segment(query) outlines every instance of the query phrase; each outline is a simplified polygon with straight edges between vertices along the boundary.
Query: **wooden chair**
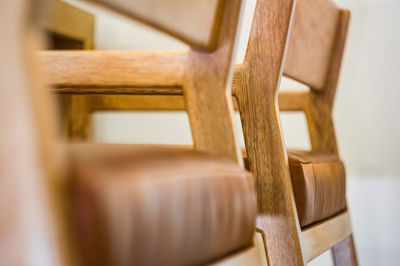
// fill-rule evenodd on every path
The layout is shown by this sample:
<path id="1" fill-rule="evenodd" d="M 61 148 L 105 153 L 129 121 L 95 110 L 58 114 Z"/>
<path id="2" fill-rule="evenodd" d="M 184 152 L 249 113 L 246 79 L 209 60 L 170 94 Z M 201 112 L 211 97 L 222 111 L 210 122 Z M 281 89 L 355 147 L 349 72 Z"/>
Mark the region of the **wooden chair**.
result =
<path id="1" fill-rule="evenodd" d="M 257 177 L 258 215 L 257 227 L 263 231 L 270 265 L 301 265 L 305 264 L 328 249 L 332 248 L 335 265 L 357 265 L 357 261 L 346 204 L 345 187 L 345 175 L 343 165 L 339 158 L 332 117 L 332 111 L 349 19 L 349 11 L 337 8 L 331 0 L 298 0 L 295 8 L 295 1 L 290 0 L 284 1 L 258 0 L 244 62 L 236 68 L 233 90 L 238 102 L 245 140 L 249 167 Z M 303 111 L 307 119 L 312 147 L 312 151 L 287 151 L 284 143 L 278 110 Z M 287 92 L 277 93 L 282 74 L 292 78 L 309 86 L 310 90 L 306 92 Z"/>
<path id="2" fill-rule="evenodd" d="M 242 165 L 241 153 L 237 145 L 235 135 L 233 130 L 232 109 L 232 101 L 230 97 L 230 74 L 229 69 L 232 63 L 231 56 L 233 49 L 233 36 L 236 32 L 236 27 L 229 27 L 218 36 L 219 28 L 214 26 L 214 14 L 220 14 L 221 10 L 220 4 L 211 2 L 211 6 L 208 2 L 191 7 L 186 1 L 182 1 L 180 9 L 167 10 L 172 14 L 189 14 L 193 7 L 198 8 L 193 24 L 185 26 L 183 31 L 174 29 L 188 17 L 182 15 L 170 21 L 166 16 L 166 21 L 148 20 L 141 14 L 142 10 L 136 10 L 120 1 L 117 10 L 122 10 L 129 15 L 147 22 L 157 28 L 164 29 L 169 33 L 181 40 L 193 39 L 191 43 L 197 50 L 192 49 L 189 53 L 183 52 L 132 51 L 128 52 L 110 51 L 83 52 L 79 51 L 59 52 L 50 51 L 42 52 L 42 57 L 51 84 L 69 93 L 90 93 L 91 89 L 96 92 L 127 93 L 137 92 L 141 94 L 162 92 L 169 94 L 176 88 L 183 88 L 194 142 L 196 149 L 226 156 Z M 164 7 L 163 1 L 146 1 L 144 11 L 151 6 L 157 6 Z M 190 26 L 197 28 L 194 32 L 187 31 Z M 209 117 L 219 117 L 214 121 L 210 121 Z M 108 1 L 96 1 L 106 5 Z M 213 53 L 203 53 L 208 50 Z M 108 68 L 103 68 L 106 63 Z"/>
<path id="3" fill-rule="evenodd" d="M 346 36 L 349 16 L 348 11 L 339 9 L 329 0 L 298 0 L 296 10 L 294 0 L 258 0 L 245 60 L 242 65 L 236 66 L 233 84 L 233 94 L 237 100 L 242 122 L 246 145 L 248 165 L 257 178 L 258 202 L 258 228 L 262 231 L 267 250 L 268 261 L 272 265 L 301 265 L 311 260 L 329 248 L 333 248 L 334 259 L 337 265 L 347 264 L 356 265 L 357 263 L 348 215 L 346 210 L 344 169 L 338 155 L 332 117 L 332 108 Z M 104 93 L 174 95 L 182 94 L 181 86 L 153 90 L 146 87 L 140 88 L 120 79 L 109 80 L 112 86 L 91 82 L 90 86 L 82 87 L 89 80 L 85 78 L 85 70 L 76 64 L 78 71 L 71 71 L 64 76 L 60 76 L 61 72 L 51 71 L 51 82 L 57 85 L 57 92 L 78 93 Z M 309 126 L 312 148 L 312 152 L 286 151 L 284 145 L 278 109 L 293 111 L 301 110 L 305 112 Z M 137 98 L 132 98 L 123 104 L 123 98 L 119 98 L 114 101 L 108 101 L 97 95 L 94 102 L 95 108 L 116 109 L 134 109 L 134 103 L 138 108 L 171 109 L 185 108 L 178 99 L 164 101 L 160 100 L 141 103 Z M 90 55 L 66 54 L 43 55 L 49 67 L 55 64 L 74 64 L 75 60 L 68 58 L 86 58 L 91 64 L 107 62 L 102 55 L 103 60 L 95 61 Z M 311 87 L 310 92 L 284 92 L 277 94 L 282 74 L 295 79 Z M 117 69 L 124 69 L 125 74 L 136 69 L 115 59 Z M 129 57 L 129 54 L 118 53 L 122 57 Z M 180 67 L 169 75 L 182 71 Z M 67 82 L 73 82 L 74 88 Z M 289 42 L 289 34 L 293 35 Z"/>
<path id="4" fill-rule="evenodd" d="M 49 92 L 40 83 L 40 68 L 36 64 L 31 48 L 41 42 L 32 28 L 34 23 L 33 19 L 42 5 L 39 1 L 32 4 L 26 0 L 0 2 L 1 32 L 4 47 L 0 51 L 2 58 L 0 77 L 0 119 L 6 127 L 2 130 L 0 151 L 1 191 L 0 208 L 1 214 L 0 265 L 161 265 L 187 265 L 211 263 L 218 266 L 230 263 L 258 265 L 263 259 L 258 252 L 265 250 L 251 247 L 256 213 L 256 199 L 251 174 L 230 160 L 200 152 L 164 147 L 82 144 L 59 144 L 55 133 L 54 118 Z M 213 17 L 211 26 L 203 31 L 213 31 L 213 38 L 209 39 L 178 32 L 178 24 L 163 22 L 163 28 L 185 39 L 187 43 L 196 45 L 196 49 L 210 49 L 210 52 L 191 51 L 191 61 L 200 71 L 186 73 L 184 82 L 188 87 L 206 89 L 193 82 L 200 78 L 208 78 L 208 71 L 201 69 L 203 63 L 217 62 L 212 77 L 213 89 L 222 93 L 228 86 L 232 48 L 235 42 L 235 29 L 241 8 L 240 1 L 214 2 L 216 13 L 206 13 Z M 183 2 L 171 1 L 159 11 L 165 19 L 173 17 Z M 197 12 L 204 1 L 192 0 L 183 14 L 188 15 L 191 10 Z M 221 151 L 205 141 L 208 137 L 200 137 L 200 147 Z M 141 2 L 137 1 L 132 10 L 145 7 L 149 0 Z M 146 22 L 153 21 L 159 13 L 150 12 Z M 171 14 L 171 6 L 177 6 Z M 220 41 L 215 43 L 216 36 Z"/>
<path id="5" fill-rule="evenodd" d="M 90 50 L 94 48 L 94 24 L 95 20 L 94 15 L 60 0 L 50 0 L 46 14 L 49 15 L 39 17 L 39 24 L 46 32 L 48 36 L 50 49 L 63 50 L 83 50 L 81 49 Z"/>

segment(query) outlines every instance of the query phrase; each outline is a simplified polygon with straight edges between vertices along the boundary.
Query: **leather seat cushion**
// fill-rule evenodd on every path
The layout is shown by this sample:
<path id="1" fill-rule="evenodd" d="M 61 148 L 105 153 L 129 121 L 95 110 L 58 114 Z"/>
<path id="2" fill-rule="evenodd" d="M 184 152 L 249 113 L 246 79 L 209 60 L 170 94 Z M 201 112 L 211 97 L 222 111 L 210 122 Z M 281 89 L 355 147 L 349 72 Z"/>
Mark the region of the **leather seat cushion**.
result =
<path id="1" fill-rule="evenodd" d="M 338 213 L 346 208 L 346 182 L 344 165 L 335 155 L 324 153 L 301 151 L 288 151 L 288 155 L 291 174 L 297 210 L 301 227 L 323 220 Z"/>
<path id="2" fill-rule="evenodd" d="M 256 209 L 256 200 L 253 175 L 228 160 L 187 149 L 142 145 L 92 144 L 72 144 L 67 146 L 72 172 L 72 208 L 76 222 L 76 227 L 85 265 L 196 265 L 209 262 L 252 244 L 252 237 L 255 229 Z"/>

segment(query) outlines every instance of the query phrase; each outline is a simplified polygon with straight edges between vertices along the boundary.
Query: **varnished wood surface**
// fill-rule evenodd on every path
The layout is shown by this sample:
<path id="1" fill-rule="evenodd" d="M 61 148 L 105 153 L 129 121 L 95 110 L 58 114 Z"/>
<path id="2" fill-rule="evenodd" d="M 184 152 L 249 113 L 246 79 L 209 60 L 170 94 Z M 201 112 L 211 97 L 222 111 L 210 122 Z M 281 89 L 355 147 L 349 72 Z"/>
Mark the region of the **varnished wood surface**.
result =
<path id="1" fill-rule="evenodd" d="M 329 63 L 329 68 L 325 86 L 322 91 L 311 91 L 309 104 L 305 111 L 305 113 L 308 125 L 312 149 L 316 151 L 330 152 L 338 154 L 335 130 L 332 115 L 333 105 L 337 87 L 340 70 L 345 44 L 350 14 L 348 10 L 341 10 L 340 14 L 340 18 L 335 36 L 335 43 L 331 59 Z"/>
<path id="2" fill-rule="evenodd" d="M 171 95 L 171 96 L 178 95 L 182 95 L 183 93 L 182 87 L 173 86 L 169 87 L 170 86 L 162 87 L 130 87 L 132 86 L 127 87 L 117 86 L 116 87 L 112 86 L 92 86 L 94 87 L 88 86 L 79 86 L 73 87 L 67 86 L 69 87 L 56 87 L 51 89 L 58 93 L 63 94 L 67 94 L 76 95 L 81 94 L 85 95 L 89 94 L 108 95 L 162 95 L 166 96 Z M 122 106 L 126 105 L 126 103 L 121 103 Z"/>
<path id="3" fill-rule="evenodd" d="M 41 26 L 47 31 L 82 43 L 84 49 L 92 49 L 94 45 L 94 16 L 87 12 L 74 6 L 60 0 L 49 0 L 48 10 L 39 18 Z"/>
<path id="4" fill-rule="evenodd" d="M 91 0 L 91 1 L 103 4 L 130 17 L 132 17 L 170 34 L 192 46 L 203 49 L 212 50 L 217 46 L 218 36 L 220 30 L 222 13 L 224 9 L 225 0 L 171 0 L 167 1 L 163 0 L 138 0 L 134 1 L 118 0 Z"/>
<path id="5" fill-rule="evenodd" d="M 253 238 L 253 246 L 245 250 L 239 251 L 234 253 L 230 256 L 218 261 L 214 263 L 208 264 L 211 266 L 242 266 L 244 265 L 259 266 L 263 265 L 264 266 L 268 265 L 266 259 L 265 249 L 261 233 L 256 232 Z"/>
<path id="6" fill-rule="evenodd" d="M 284 74 L 308 85 L 315 89 L 322 89 L 324 88 L 329 69 L 329 62 L 331 61 L 332 51 L 335 44 L 335 35 L 339 19 L 340 10 L 335 5 L 332 0 L 299 0 L 297 3 L 292 25 L 291 37 L 289 43 L 287 59 L 285 63 Z"/>
<path id="7" fill-rule="evenodd" d="M 237 97 L 243 129 L 250 169 L 255 174 L 258 200 L 258 209 L 259 215 L 257 223 L 257 227 L 263 231 L 269 265 L 304 265 L 300 239 L 300 232 L 294 200 L 291 181 L 281 128 L 277 102 L 278 89 L 283 70 L 282 63 L 285 59 L 286 45 L 290 28 L 291 17 L 294 10 L 295 2 L 290 0 L 263 0 L 257 2 L 245 60 L 241 68 L 240 75 L 237 80 L 238 86 Z"/>
<path id="8" fill-rule="evenodd" d="M 241 2 L 230 1 L 225 7 L 221 28 L 221 33 L 216 50 L 211 53 L 206 53 L 193 50 L 189 52 L 150 52 L 146 51 L 124 52 L 41 52 L 41 58 L 47 70 L 49 83 L 65 93 L 125 93 L 150 94 L 154 93 L 169 94 L 178 93 L 177 87 L 183 87 L 194 141 L 197 149 L 226 156 L 242 164 L 242 159 L 236 143 L 236 138 L 233 128 L 233 107 L 230 93 L 232 54 L 236 40 L 237 23 L 241 9 Z M 81 135 L 85 135 L 84 131 Z"/>
<path id="9" fill-rule="evenodd" d="M 282 111 L 302 111 L 306 109 L 309 104 L 309 92 L 305 91 L 283 91 L 278 93 L 279 109 Z"/>
<path id="10" fill-rule="evenodd" d="M 237 29 L 240 15 L 242 11 L 242 0 L 233 0 L 231 1 L 226 1 L 226 4 L 221 25 L 221 33 L 218 40 L 218 47 L 211 53 L 206 53 L 194 50 L 191 50 L 188 56 L 187 68 L 185 70 L 183 86 L 185 99 L 194 143 L 196 150 L 203 151 L 213 154 L 218 154 L 231 159 L 243 167 L 243 162 L 234 127 L 233 114 L 233 106 L 231 96 L 231 86 L 233 71 L 233 53 L 237 40 Z"/>
<path id="11" fill-rule="evenodd" d="M 337 148 L 332 117 L 332 109 L 347 30 L 348 20 L 348 11 L 340 11 L 329 1 L 317 1 L 299 0 L 295 15 L 293 32 L 296 43 L 288 46 L 288 60 L 297 64 L 289 63 L 283 73 L 287 40 L 290 25 L 291 13 L 295 3 L 287 1 L 258 1 L 244 64 L 237 67 L 238 71 L 234 79 L 236 95 L 239 105 L 250 168 L 257 176 L 258 201 L 260 216 L 257 225 L 264 231 L 269 263 L 276 265 L 304 265 L 307 258 L 307 252 L 299 240 L 300 230 L 296 210 L 293 201 L 293 193 L 287 170 L 287 158 L 280 126 L 279 109 L 282 103 L 282 110 L 302 110 L 306 114 L 313 151 L 330 152 L 337 155 Z M 279 80 L 283 74 L 293 77 L 313 87 L 310 92 L 284 92 L 278 97 Z M 340 13 L 336 18 L 327 16 L 327 22 L 314 22 L 322 13 Z M 279 229 L 288 238 L 273 239 Z M 322 72 L 313 73 L 313 68 L 317 65 L 326 67 L 317 70 Z M 267 12 L 275 3 L 276 13 Z M 286 250 L 284 259 L 279 251 Z M 316 64 L 309 67 L 306 60 Z M 299 74 L 289 74 L 300 69 Z M 285 219 L 278 219 L 279 215 L 289 218 Z M 322 93 L 312 89 L 321 89 Z M 320 41 L 317 34 L 322 34 Z M 278 13 L 282 17 L 274 17 Z M 266 3 L 271 4 L 267 8 Z"/>
<path id="12" fill-rule="evenodd" d="M 302 239 L 304 246 L 305 258 L 308 263 L 310 261 L 329 249 L 335 246 L 335 245 L 351 235 L 351 226 L 349 221 L 349 217 L 347 212 L 338 215 L 320 223 L 307 227 L 302 230 Z"/>
<path id="13" fill-rule="evenodd" d="M 49 83 L 56 87 L 68 88 L 69 87 L 79 87 L 81 91 L 86 87 L 111 87 L 115 88 L 122 87 L 176 87 L 182 85 L 184 68 L 187 60 L 187 51 L 41 51 L 40 57 L 47 73 L 47 79 Z"/>

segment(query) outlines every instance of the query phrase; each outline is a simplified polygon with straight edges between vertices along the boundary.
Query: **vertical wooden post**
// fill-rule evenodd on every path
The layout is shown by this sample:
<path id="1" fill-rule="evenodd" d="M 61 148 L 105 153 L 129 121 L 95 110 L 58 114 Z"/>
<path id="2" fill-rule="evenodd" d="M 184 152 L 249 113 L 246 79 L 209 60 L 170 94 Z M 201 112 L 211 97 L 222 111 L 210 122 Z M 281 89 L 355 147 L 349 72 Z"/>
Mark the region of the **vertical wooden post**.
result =
<path id="1" fill-rule="evenodd" d="M 224 1 L 226 6 L 225 11 L 222 17 L 222 21 L 218 43 L 216 50 L 210 53 L 193 50 L 190 51 L 187 68 L 183 84 L 184 95 L 185 99 L 194 142 L 195 149 L 209 153 L 218 154 L 236 161 L 239 165 L 243 166 L 243 161 L 236 137 L 233 119 L 233 107 L 231 95 L 231 84 L 233 73 L 233 54 L 236 44 L 236 34 L 241 10 L 242 0 L 230 0 Z"/>
<path id="2" fill-rule="evenodd" d="M 305 265 L 302 254 L 300 232 L 288 164 L 281 127 L 277 100 L 279 85 L 282 75 L 291 22 L 296 0 L 259 0 L 257 4 L 245 59 L 238 80 L 238 101 L 248 156 L 250 169 L 256 176 L 256 182 L 259 214 L 256 226 L 263 232 L 269 265 Z"/>

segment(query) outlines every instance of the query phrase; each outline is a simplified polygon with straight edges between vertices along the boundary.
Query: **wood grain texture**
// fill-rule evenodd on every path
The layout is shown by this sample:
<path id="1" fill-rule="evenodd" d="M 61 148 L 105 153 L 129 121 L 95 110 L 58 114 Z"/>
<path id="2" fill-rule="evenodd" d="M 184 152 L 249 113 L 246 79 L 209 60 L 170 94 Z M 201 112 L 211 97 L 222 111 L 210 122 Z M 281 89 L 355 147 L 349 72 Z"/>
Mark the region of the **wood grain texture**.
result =
<path id="1" fill-rule="evenodd" d="M 278 88 L 284 65 L 287 40 L 286 35 L 289 29 L 293 2 L 285 1 L 259 1 L 257 5 L 248 47 L 244 63 L 236 67 L 236 71 L 234 79 L 234 90 L 239 104 L 250 168 L 255 174 L 257 178 L 258 198 L 260 217 L 257 225 L 264 230 L 268 256 L 270 264 L 281 265 L 300 265 L 305 264 L 306 253 L 302 248 L 297 236 L 300 232 L 296 210 L 293 201 L 293 193 L 287 170 L 287 159 L 280 127 L 278 100 L 284 110 L 301 110 L 305 112 L 309 128 L 313 151 L 319 151 L 330 152 L 337 156 L 337 149 L 332 116 L 333 103 L 348 24 L 348 12 L 343 10 L 339 12 L 338 18 L 328 19 L 333 21 L 328 28 L 325 22 L 321 22 L 322 28 L 314 29 L 320 24 L 314 20 L 326 12 L 330 12 L 337 8 L 329 1 L 316 1 L 312 3 L 306 0 L 299 0 L 299 6 L 295 10 L 299 12 L 297 30 L 294 25 L 292 39 L 296 39 L 297 43 L 288 46 L 288 54 L 293 53 L 288 60 L 300 65 L 294 67 L 289 64 L 283 73 L 287 75 L 292 70 L 301 69 L 302 73 L 296 78 L 314 87 L 308 92 L 284 92 L 278 97 Z M 316 45 L 318 46 L 316 65 L 324 65 L 325 69 L 322 73 L 314 75 L 312 67 L 308 67 L 307 60 L 316 61 L 310 51 L 302 51 Z M 308 35 L 321 34 L 331 41 L 311 40 Z M 281 19 L 266 11 L 274 6 L 278 7 L 275 14 L 281 14 Z M 279 238 L 276 233 L 282 228 L 288 238 Z M 283 214 L 287 219 L 278 219 L 276 213 Z M 312 28 L 300 24 L 307 21 L 312 24 Z M 283 259 L 283 249 L 290 250 Z M 307 57 L 306 61 L 298 59 L 294 56 Z M 274 232 L 268 231 L 268 228 L 274 228 Z M 268 2 L 269 6 L 263 6 L 260 2 L 264 4 Z M 317 81 L 319 77 L 323 77 L 323 81 Z M 314 90 L 322 87 L 321 91 Z M 313 10 L 312 5 L 318 10 Z"/>
<path id="2" fill-rule="evenodd" d="M 279 105 L 279 109 L 282 111 L 304 111 L 307 107 L 309 104 L 309 92 L 305 91 L 282 91 L 284 92 L 279 92 L 278 97 Z"/>
<path id="3" fill-rule="evenodd" d="M 290 41 L 288 50 L 287 59 L 285 63 L 284 74 L 289 77 L 293 78 L 310 86 L 315 89 L 323 89 L 325 84 L 329 69 L 332 54 L 332 50 L 335 44 L 335 34 L 338 24 L 340 11 L 331 0 L 299 0 L 297 4 L 294 16 Z"/>
<path id="4" fill-rule="evenodd" d="M 193 50 L 189 52 L 85 52 L 42 52 L 41 57 L 48 73 L 49 83 L 57 87 L 59 92 L 75 94 L 80 93 L 170 94 L 180 94 L 179 87 L 183 86 L 194 141 L 197 149 L 226 156 L 242 164 L 242 158 L 236 143 L 236 138 L 233 128 L 233 109 L 230 93 L 232 54 L 236 39 L 237 24 L 242 3 L 229 3 L 225 7 L 217 49 L 211 53 L 206 53 Z M 75 127 L 83 129 L 81 136 L 87 136 L 87 128 L 81 124 Z M 81 121 L 88 121 L 86 117 Z"/>
<path id="5" fill-rule="evenodd" d="M 325 85 L 322 91 L 317 91 L 311 90 L 309 104 L 305 111 L 307 121 L 309 130 L 312 149 L 316 151 L 330 152 L 338 154 L 336 138 L 332 114 L 334 99 L 336 92 L 344 49 L 347 33 L 350 14 L 348 10 L 340 10 L 340 17 L 335 37 L 335 42 L 330 63 L 329 64 L 328 74 Z"/>
<path id="6" fill-rule="evenodd" d="M 351 228 L 348 213 L 344 212 L 323 222 L 304 228 L 302 232 L 302 239 L 304 247 L 305 257 L 306 261 L 308 262 L 315 258 L 324 252 L 333 247 L 344 239 L 351 235 Z M 349 265 L 347 264 L 339 264 L 340 265 Z M 338 264 L 334 264 L 337 266 Z"/>
<path id="7" fill-rule="evenodd" d="M 49 44 L 48 49 L 58 50 L 93 49 L 94 29 L 94 15 L 67 3 L 57 0 L 52 0 L 47 7 L 48 11 L 38 18 L 40 22 L 41 26 L 45 30 Z M 89 114 L 85 113 L 85 103 L 74 95 L 59 95 L 59 103 L 61 107 L 61 120 L 64 135 L 69 136 L 76 135 L 87 136 L 89 128 L 83 123 L 89 123 Z M 77 131 L 78 128 L 82 131 Z"/>
<path id="8" fill-rule="evenodd" d="M 265 249 L 261 233 L 256 232 L 253 238 L 254 245 L 252 247 L 234 253 L 230 256 L 218 261 L 214 263 L 208 264 L 211 266 L 241 266 L 246 265 L 259 266 L 263 265 L 264 266 L 268 265 L 266 259 Z"/>
<path id="9" fill-rule="evenodd" d="M 39 18 L 39 23 L 46 31 L 71 39 L 82 42 L 84 49 L 92 49 L 94 45 L 94 16 L 91 14 L 85 11 L 67 3 L 59 0 L 51 0 L 47 6 L 48 10 Z"/>
<path id="10" fill-rule="evenodd" d="M 304 265 L 300 239 L 300 229 L 297 216 L 288 164 L 281 129 L 277 99 L 279 84 L 282 74 L 288 37 L 292 15 L 295 5 L 295 1 L 287 0 L 265 0 L 257 2 L 245 60 L 241 68 L 240 75 L 237 79 L 238 85 L 237 98 L 240 112 L 250 169 L 255 174 L 257 191 L 259 216 L 256 227 L 263 231 L 269 265 Z"/>
<path id="11" fill-rule="evenodd" d="M 182 95 L 183 91 L 182 87 L 174 87 L 176 86 L 168 87 L 169 86 L 163 87 L 139 87 L 107 86 L 103 86 L 97 85 L 93 87 L 82 86 L 78 86 L 73 87 L 67 86 L 69 87 L 58 87 L 52 88 L 52 91 L 62 94 L 70 94 L 75 95 L 80 94 L 84 95 L 91 94 L 114 95 L 164 95 L 168 96 L 169 95 Z M 130 84 L 134 82 L 129 81 Z"/>
<path id="12" fill-rule="evenodd" d="M 187 67 L 184 77 L 183 88 L 195 149 L 213 154 L 218 154 L 231 159 L 243 166 L 243 159 L 237 141 L 234 128 L 233 115 L 233 106 L 231 96 L 231 84 L 233 72 L 233 52 L 236 45 L 236 39 L 237 27 L 242 7 L 242 2 L 238 0 L 227 1 L 225 8 L 221 25 L 221 34 L 219 37 L 217 49 L 211 53 L 206 53 L 194 50 L 190 50 Z"/>
<path id="13" fill-rule="evenodd" d="M 109 86 L 117 88 L 120 87 L 176 87 L 182 85 L 183 73 L 187 57 L 187 52 L 183 51 L 41 51 L 40 57 L 47 73 L 48 82 L 54 86 L 59 87 L 105 87 Z"/>
<path id="14" fill-rule="evenodd" d="M 161 110 L 170 111 L 185 110 L 186 108 L 183 96 L 170 96 L 148 95 L 82 95 L 77 96 L 86 98 L 89 103 L 90 108 L 90 112 L 98 111 L 115 110 L 125 111 L 134 110 L 155 110 L 153 111 Z"/>
<path id="15" fill-rule="evenodd" d="M 332 250 L 333 259 L 334 259 L 335 266 L 354 266 L 358 265 L 358 261 L 354 243 L 353 236 L 354 235 L 349 235 L 340 242 L 335 245 Z"/>
<path id="16" fill-rule="evenodd" d="M 134 18 L 168 33 L 194 47 L 205 49 L 209 51 L 214 49 L 217 45 L 220 28 L 222 14 L 226 0 L 171 0 L 167 1 L 163 0 L 138 0 L 134 1 L 118 0 L 90 0 L 99 3 L 100 3 L 132 18 Z"/>

